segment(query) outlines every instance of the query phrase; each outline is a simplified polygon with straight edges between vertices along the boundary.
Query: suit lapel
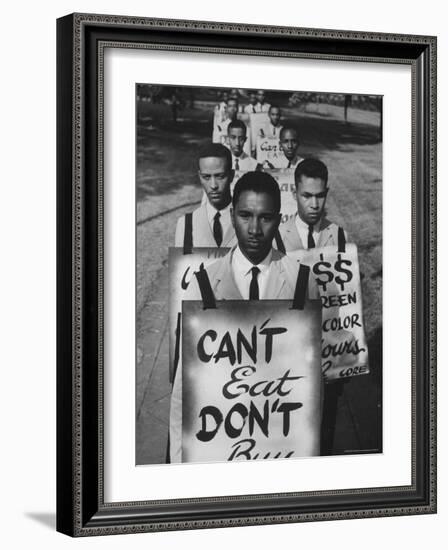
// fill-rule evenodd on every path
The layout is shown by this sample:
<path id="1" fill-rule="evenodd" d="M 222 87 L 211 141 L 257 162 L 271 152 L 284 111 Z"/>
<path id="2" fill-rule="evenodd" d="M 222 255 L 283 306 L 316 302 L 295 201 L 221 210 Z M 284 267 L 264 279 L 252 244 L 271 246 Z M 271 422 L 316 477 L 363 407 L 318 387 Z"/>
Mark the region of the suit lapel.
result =
<path id="1" fill-rule="evenodd" d="M 227 229 L 223 237 L 223 241 L 222 246 L 225 247 L 232 246 L 235 242 L 235 234 L 234 229 L 232 224 L 230 224 L 230 225 Z"/>
<path id="2" fill-rule="evenodd" d="M 298 232 L 296 226 L 294 216 L 285 223 L 284 230 L 284 242 L 286 250 L 292 251 L 293 250 L 303 249 L 304 247 L 303 243 L 302 243 Z"/>
<path id="3" fill-rule="evenodd" d="M 213 246 L 214 241 L 214 237 L 211 230 L 210 226 L 208 222 L 207 213 L 205 203 L 197 210 L 197 214 L 195 222 L 193 229 L 193 246 Z"/>
<path id="4" fill-rule="evenodd" d="M 279 298 L 286 283 L 285 279 L 285 275 L 281 260 L 282 255 L 277 251 L 273 249 L 273 255 L 269 275 L 266 286 L 266 299 L 277 299 Z"/>
<path id="5" fill-rule="evenodd" d="M 331 224 L 325 217 L 321 223 L 320 233 L 318 245 L 320 247 L 331 246 L 329 245 L 337 244 L 333 240 L 332 236 Z"/>
<path id="6" fill-rule="evenodd" d="M 230 300 L 242 300 L 243 298 L 238 289 L 234 280 L 231 268 L 231 260 L 233 252 L 232 249 L 224 258 L 221 264 L 221 269 L 217 272 L 215 277 L 216 279 L 213 290 L 215 294 L 216 299 L 219 300 L 224 298 Z"/>

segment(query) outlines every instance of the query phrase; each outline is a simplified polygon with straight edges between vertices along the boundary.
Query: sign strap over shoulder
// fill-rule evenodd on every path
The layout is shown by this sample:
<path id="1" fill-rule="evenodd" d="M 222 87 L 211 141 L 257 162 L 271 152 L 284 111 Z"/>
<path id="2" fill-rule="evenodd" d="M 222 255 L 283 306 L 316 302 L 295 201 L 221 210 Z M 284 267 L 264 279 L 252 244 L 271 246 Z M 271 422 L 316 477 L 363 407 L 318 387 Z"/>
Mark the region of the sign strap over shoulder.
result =
<path id="1" fill-rule="evenodd" d="M 308 283 L 310 270 L 309 266 L 304 265 L 300 263 L 299 271 L 297 277 L 296 284 L 293 301 L 291 309 L 303 310 L 305 305 L 306 298 L 308 287 Z"/>
<path id="2" fill-rule="evenodd" d="M 180 355 L 180 349 L 181 327 L 181 314 L 179 311 L 177 315 L 177 320 L 175 332 L 175 349 L 173 362 L 173 366 L 172 377 L 169 382 L 173 382 L 176 375 L 177 368 L 179 363 Z"/>
<path id="3" fill-rule="evenodd" d="M 275 238 L 276 245 L 278 250 L 284 254 L 286 254 L 286 249 L 279 231 L 277 229 L 277 231 L 274 238 Z"/>
<path id="4" fill-rule="evenodd" d="M 183 255 L 192 254 L 193 242 L 193 229 L 192 218 L 193 214 L 191 212 L 186 214 L 185 213 L 184 221 L 185 219 L 184 230 L 184 234 Z"/>
<path id="5" fill-rule="evenodd" d="M 216 309 L 216 303 L 215 298 L 210 282 L 208 275 L 202 262 L 199 269 L 200 270 L 195 273 L 201 294 L 202 299 L 203 303 L 203 309 Z"/>
<path id="6" fill-rule="evenodd" d="M 345 253 L 346 249 L 346 241 L 345 234 L 343 228 L 339 226 L 338 229 L 338 252 L 343 253 Z"/>

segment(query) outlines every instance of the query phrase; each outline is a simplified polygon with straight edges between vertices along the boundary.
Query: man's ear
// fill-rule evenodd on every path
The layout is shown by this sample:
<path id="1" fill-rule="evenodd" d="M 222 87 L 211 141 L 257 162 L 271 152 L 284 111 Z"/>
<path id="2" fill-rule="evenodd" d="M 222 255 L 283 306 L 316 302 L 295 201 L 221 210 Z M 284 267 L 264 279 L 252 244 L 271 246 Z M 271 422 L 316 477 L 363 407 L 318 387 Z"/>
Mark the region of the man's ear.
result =
<path id="1" fill-rule="evenodd" d="M 230 209 L 230 215 L 233 229 L 235 227 L 234 214 L 233 206 L 231 206 Z"/>
<path id="2" fill-rule="evenodd" d="M 229 187 L 233 180 L 235 175 L 235 170 L 233 169 L 232 168 L 229 172 L 230 175 L 229 180 Z"/>

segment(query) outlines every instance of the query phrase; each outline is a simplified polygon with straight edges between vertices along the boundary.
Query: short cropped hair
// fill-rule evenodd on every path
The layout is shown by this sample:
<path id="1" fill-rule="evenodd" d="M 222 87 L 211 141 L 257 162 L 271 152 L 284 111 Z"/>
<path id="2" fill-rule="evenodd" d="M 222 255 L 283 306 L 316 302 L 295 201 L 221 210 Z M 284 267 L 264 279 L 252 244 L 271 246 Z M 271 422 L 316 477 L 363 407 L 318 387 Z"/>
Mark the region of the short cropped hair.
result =
<path id="1" fill-rule="evenodd" d="M 217 158 L 221 158 L 225 159 L 226 163 L 226 171 L 230 171 L 232 167 L 232 158 L 231 153 L 229 149 L 223 145 L 218 143 L 208 143 L 201 148 L 199 152 L 198 161 L 203 158 L 213 157 Z"/>
<path id="2" fill-rule="evenodd" d="M 294 125 L 289 124 L 285 124 L 282 128 L 280 132 L 280 137 L 279 135 L 280 141 L 284 135 L 286 131 L 293 131 L 296 133 L 298 141 L 299 139 L 299 133 L 297 129 Z"/>
<path id="3" fill-rule="evenodd" d="M 326 165 L 321 161 L 315 158 L 306 158 L 300 162 L 297 166 L 295 170 L 294 176 L 296 189 L 302 175 L 308 177 L 314 178 L 318 178 L 322 179 L 327 186 L 328 178 L 328 170 Z"/>
<path id="4" fill-rule="evenodd" d="M 228 125 L 227 132 L 229 134 L 232 128 L 233 129 L 237 129 L 235 128 L 243 129 L 245 133 L 246 136 L 247 134 L 247 127 L 245 123 L 243 121 L 239 120 L 233 120 L 235 121 L 231 121 Z"/>
<path id="5" fill-rule="evenodd" d="M 232 200 L 233 209 L 235 209 L 240 195 L 246 191 L 252 191 L 258 193 L 266 193 L 273 199 L 276 211 L 280 214 L 281 202 L 281 197 L 279 185 L 275 179 L 268 173 L 259 171 L 251 171 L 245 173 L 237 182 L 234 188 Z"/>
<path id="6" fill-rule="evenodd" d="M 271 104 L 269 108 L 268 113 L 270 113 L 273 108 L 278 109 L 281 113 L 281 110 L 279 106 L 275 104 Z"/>

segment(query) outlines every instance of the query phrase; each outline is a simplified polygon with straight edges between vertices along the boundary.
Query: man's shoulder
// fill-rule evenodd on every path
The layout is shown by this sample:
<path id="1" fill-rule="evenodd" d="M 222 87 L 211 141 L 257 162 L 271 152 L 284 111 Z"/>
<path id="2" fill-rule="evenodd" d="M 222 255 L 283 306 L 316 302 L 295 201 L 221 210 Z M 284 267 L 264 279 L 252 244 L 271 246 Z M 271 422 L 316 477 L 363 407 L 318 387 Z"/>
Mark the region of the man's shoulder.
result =
<path id="1" fill-rule="evenodd" d="M 288 255 L 279 250 L 272 248 L 272 259 L 271 261 L 273 265 L 281 271 L 286 271 L 289 276 L 293 272 L 296 267 L 296 261 L 291 259 Z"/>
<path id="2" fill-rule="evenodd" d="M 324 231 L 325 230 L 331 232 L 335 231 L 337 232 L 341 226 L 327 218 L 328 217 L 324 217 L 321 221 L 320 231 Z"/>
<path id="3" fill-rule="evenodd" d="M 177 225 L 184 224 L 184 222 L 187 216 L 192 216 L 193 220 L 199 216 L 206 214 L 206 203 L 204 203 L 194 210 L 187 212 L 180 216 L 177 220 Z"/>
<path id="4" fill-rule="evenodd" d="M 215 260 L 209 264 L 206 268 L 206 270 L 210 278 L 216 278 L 223 270 L 228 265 L 230 265 L 230 261 L 231 255 L 233 248 L 228 251 L 225 255 Z"/>
<path id="5" fill-rule="evenodd" d="M 280 224 L 279 228 L 280 234 L 284 235 L 287 231 L 288 232 L 296 230 L 295 217 L 296 216 L 290 216 L 284 223 Z"/>
<path id="6" fill-rule="evenodd" d="M 325 246 L 334 245 L 338 244 L 340 236 L 340 231 L 342 231 L 344 236 L 345 241 L 348 242 L 349 237 L 344 227 L 332 221 L 327 218 L 324 218 L 321 223 L 320 231 L 321 235 L 320 246 Z"/>

